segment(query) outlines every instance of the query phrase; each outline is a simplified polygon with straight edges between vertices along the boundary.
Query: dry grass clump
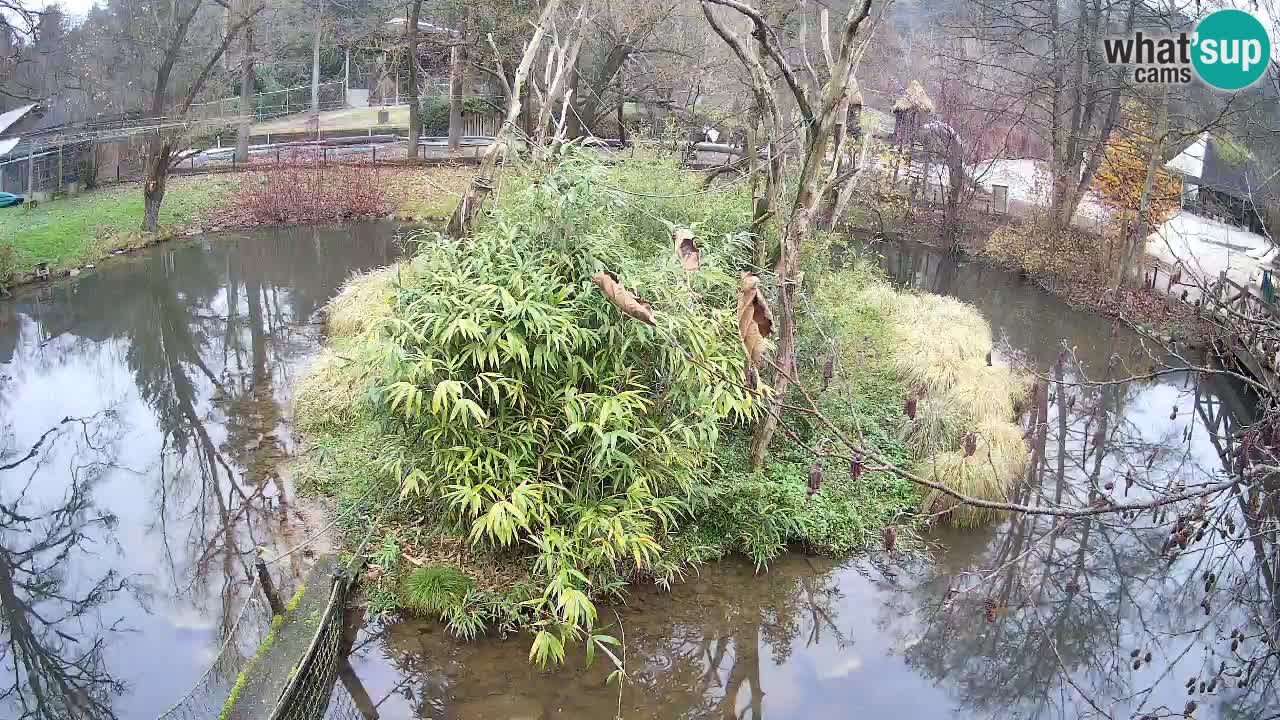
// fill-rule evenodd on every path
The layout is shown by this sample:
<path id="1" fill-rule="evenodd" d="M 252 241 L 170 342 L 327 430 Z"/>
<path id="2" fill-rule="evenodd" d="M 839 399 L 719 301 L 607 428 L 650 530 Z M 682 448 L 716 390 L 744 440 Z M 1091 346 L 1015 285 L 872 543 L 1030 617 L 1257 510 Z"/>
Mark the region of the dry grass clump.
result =
<path id="1" fill-rule="evenodd" d="M 981 361 L 965 363 L 956 382 L 943 393 L 944 402 L 958 417 L 971 421 L 987 418 L 1009 419 L 1015 414 L 1015 398 L 1021 393 L 1022 382 L 1008 367 L 996 366 L 988 367 Z"/>
<path id="2" fill-rule="evenodd" d="M 945 398 L 926 398 L 918 402 L 915 421 L 909 420 L 904 424 L 900 434 L 901 439 L 917 460 L 922 460 L 934 454 L 957 446 L 961 433 L 961 429 L 955 409 L 947 406 Z"/>
<path id="3" fill-rule="evenodd" d="M 917 472 L 963 495 L 998 502 L 1008 498 L 1023 471 L 1028 451 L 1018 427 L 1010 422 L 1022 405 L 1027 385 L 1025 376 L 1009 367 L 986 364 L 993 342 L 989 325 L 973 307 L 952 298 L 926 294 L 916 295 L 897 293 L 885 286 L 873 286 L 860 292 L 859 302 L 885 316 L 894 334 L 893 368 L 918 394 L 915 417 L 906 421 L 899 435 L 918 461 Z M 1001 519 L 1001 512 L 968 506 L 935 489 L 925 497 L 924 512 L 940 515 L 959 527 L 973 527 Z M 966 437 L 972 434 L 972 453 L 965 456 Z"/>
<path id="4" fill-rule="evenodd" d="M 408 265 L 404 263 L 396 263 L 387 267 L 360 274 L 354 275 L 346 281 L 341 290 L 326 306 L 327 320 L 326 326 L 331 338 L 348 338 L 362 335 L 381 321 L 390 318 L 394 296 L 394 286 L 401 273 Z"/>
<path id="5" fill-rule="evenodd" d="M 357 356 L 358 344 L 349 341 L 366 334 L 382 321 L 391 317 L 396 284 L 413 272 L 413 262 L 399 262 L 386 267 L 351 276 L 339 292 L 326 306 L 326 327 L 331 340 L 298 382 L 292 406 L 295 423 L 304 430 L 316 430 L 328 427 L 341 427 L 356 420 L 365 389 Z"/>
<path id="6" fill-rule="evenodd" d="M 895 321 L 899 312 L 905 305 L 910 296 L 897 291 L 887 283 L 879 282 L 872 282 L 858 292 L 855 299 L 857 305 L 871 311 L 891 323 Z"/>
<path id="7" fill-rule="evenodd" d="M 969 374 L 976 363 L 985 363 L 985 356 L 992 346 L 990 329 L 979 313 L 969 305 L 948 297 L 927 294 L 904 296 L 894 316 L 893 324 L 900 341 L 895 351 L 894 366 L 913 388 L 926 395 L 942 394 Z"/>
<path id="8" fill-rule="evenodd" d="M 358 413 L 358 405 L 363 395 L 363 387 L 355 361 L 329 345 L 319 355 L 297 383 L 292 405 L 295 424 L 304 431 L 314 431 L 327 427 L 340 427 L 348 425 L 355 420 Z"/>
<path id="9" fill-rule="evenodd" d="M 941 452 L 917 467 L 918 475 L 941 483 L 950 489 L 966 496 L 995 502 L 1006 501 L 1025 469 L 1028 453 L 1019 426 L 1007 421 L 988 419 L 979 423 L 974 431 L 974 453 L 966 458 L 963 449 Z M 930 490 L 922 504 L 923 512 L 943 517 L 954 526 L 965 528 L 976 527 L 1001 520 L 1007 514 L 1003 511 L 966 504 L 939 490 Z"/>
<path id="10" fill-rule="evenodd" d="M 1009 478 L 1001 477 L 996 466 L 978 453 L 966 458 L 962 451 L 955 450 L 940 453 L 916 468 L 916 474 L 942 484 L 951 489 L 964 495 L 985 500 L 998 501 L 1006 499 L 1010 492 Z M 930 490 L 921 505 L 924 513 L 943 517 L 954 526 L 964 528 L 974 528 L 999 521 L 1005 517 L 1005 512 L 966 504 L 938 490 Z"/>
<path id="11" fill-rule="evenodd" d="M 975 456 L 981 457 L 983 461 L 994 466 L 999 476 L 1013 480 L 1019 478 L 1025 470 L 1028 457 L 1028 449 L 1025 443 L 1022 429 L 1015 423 L 1005 420 L 989 418 L 978 423 L 974 431 L 976 438 Z"/>

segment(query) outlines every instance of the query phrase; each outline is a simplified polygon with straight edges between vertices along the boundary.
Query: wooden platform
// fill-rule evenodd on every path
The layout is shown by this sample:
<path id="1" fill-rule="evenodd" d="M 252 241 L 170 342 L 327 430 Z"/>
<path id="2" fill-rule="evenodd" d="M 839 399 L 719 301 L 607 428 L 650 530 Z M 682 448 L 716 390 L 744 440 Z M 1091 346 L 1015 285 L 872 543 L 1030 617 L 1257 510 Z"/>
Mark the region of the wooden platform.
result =
<path id="1" fill-rule="evenodd" d="M 225 717 L 229 720 L 266 720 L 274 709 L 295 668 L 306 653 L 329 600 L 338 563 L 331 555 L 319 559 L 308 573 L 301 591 L 301 597 L 285 615 L 283 620 L 273 632 L 270 647 L 245 670 L 246 680 Z"/>
<path id="2" fill-rule="evenodd" d="M 1220 343 L 1220 351 L 1234 359 L 1241 370 L 1276 394 L 1280 389 L 1280 344 L 1274 339 L 1280 326 L 1280 307 L 1260 296 L 1250 286 L 1242 286 L 1230 279 L 1223 273 L 1201 303 L 1201 311 L 1205 318 L 1220 320 L 1230 326 L 1252 328 L 1246 333 L 1235 333 Z"/>

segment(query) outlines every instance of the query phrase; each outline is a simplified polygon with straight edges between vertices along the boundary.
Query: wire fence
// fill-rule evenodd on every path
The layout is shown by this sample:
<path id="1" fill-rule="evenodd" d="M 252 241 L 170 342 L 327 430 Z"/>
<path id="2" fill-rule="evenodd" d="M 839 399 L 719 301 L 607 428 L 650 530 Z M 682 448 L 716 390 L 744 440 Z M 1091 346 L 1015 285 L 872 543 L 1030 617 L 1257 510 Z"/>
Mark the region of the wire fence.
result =
<path id="1" fill-rule="evenodd" d="M 254 94 L 253 118 L 258 121 L 275 118 L 312 109 L 312 87 L 307 85 Z M 208 120 L 212 119 L 235 120 L 240 117 L 241 102 L 238 96 L 208 102 L 193 104 L 188 116 L 195 120 Z M 346 103 L 344 83 L 339 80 L 319 84 L 317 90 L 319 110 L 325 111 L 343 108 Z"/>
<path id="2" fill-rule="evenodd" d="M 271 616 L 260 595 L 260 586 L 256 576 L 250 585 L 244 602 L 231 625 L 227 629 L 218 653 L 205 672 L 190 690 L 158 716 L 158 720 L 207 720 L 218 717 L 241 673 L 249 669 L 256 648 L 268 632 Z"/>
<path id="3" fill-rule="evenodd" d="M 248 163 L 235 157 L 233 133 L 206 138 L 174 158 L 170 175 L 200 175 L 306 162 L 319 165 L 356 162 L 364 164 L 402 165 L 407 162 L 407 129 L 394 124 L 370 124 L 362 128 L 265 132 L 251 136 Z M 0 191 L 42 199 L 41 195 L 72 194 L 105 186 L 144 180 L 148 134 L 91 142 L 78 142 L 0 161 Z M 493 114 L 472 113 L 463 116 L 463 151 L 448 152 L 445 137 L 421 136 L 420 162 L 452 161 L 469 162 L 476 159 L 501 126 L 501 118 Z"/>
<path id="4" fill-rule="evenodd" d="M 341 669 L 353 674 L 346 660 L 349 648 L 344 640 L 345 612 L 353 581 L 350 568 L 339 568 L 333 577 L 324 611 L 318 620 L 305 653 L 289 671 L 287 682 L 279 697 L 269 700 L 270 720 L 368 720 L 369 713 L 337 679 Z M 271 630 L 271 613 L 261 593 L 261 584 L 254 579 L 245 602 L 227 631 L 217 654 L 196 684 L 159 716 L 156 720 L 210 720 L 221 717 L 240 717 L 244 697 L 236 697 L 239 687 L 246 686 L 247 678 L 265 673 L 279 672 L 281 668 L 263 667 L 258 664 L 268 662 L 256 652 Z M 286 622 L 312 624 L 311 618 L 289 617 Z M 257 716 L 259 711 L 248 711 L 248 715 Z"/>
<path id="5" fill-rule="evenodd" d="M 306 653 L 291 671 L 290 679 L 270 716 L 270 720 L 320 720 L 326 716 L 335 687 L 339 665 L 347 661 L 343 643 L 343 621 L 348 591 L 351 585 L 350 580 L 343 571 L 335 577 L 327 606 Z"/>

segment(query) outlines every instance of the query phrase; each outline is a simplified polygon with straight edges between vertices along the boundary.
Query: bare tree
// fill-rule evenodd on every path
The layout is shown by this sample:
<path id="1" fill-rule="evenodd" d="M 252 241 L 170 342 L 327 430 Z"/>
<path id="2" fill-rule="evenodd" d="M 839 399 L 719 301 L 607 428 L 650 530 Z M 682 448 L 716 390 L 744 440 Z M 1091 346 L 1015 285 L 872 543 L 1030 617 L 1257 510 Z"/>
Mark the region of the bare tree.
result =
<path id="1" fill-rule="evenodd" d="M 762 54 L 779 72 L 804 124 L 803 158 L 799 175 L 793 180 L 797 195 L 780 233 L 776 270 L 778 278 L 778 304 L 781 310 L 774 373 L 771 384 L 774 393 L 767 412 L 752 438 L 751 463 L 754 468 L 762 463 L 781 416 L 796 357 L 796 320 L 795 297 L 799 276 L 798 259 L 800 248 L 809 242 L 814 231 L 819 204 L 839 175 L 827 171 L 827 152 L 832 141 L 839 144 L 844 138 L 835 136 L 835 130 L 842 125 L 854 87 L 855 59 L 861 44 L 857 36 L 864 21 L 870 16 L 871 0 L 852 4 L 838 30 L 827 81 L 821 82 L 806 59 L 807 83 L 785 55 L 775 30 L 758 9 L 737 0 L 701 0 L 705 17 L 750 73 L 757 102 L 763 106 L 773 146 L 781 146 L 783 137 L 775 85 L 762 62 L 741 35 L 715 16 L 712 5 L 727 7 L 751 22 L 752 35 Z M 821 41 L 830 48 L 831 39 L 824 36 Z"/>
<path id="2" fill-rule="evenodd" d="M 1057 0 L 977 0 L 969 6 L 968 25 L 958 30 L 962 51 L 947 60 L 967 68 L 973 82 L 990 91 L 1007 107 L 1026 108 L 1025 116 L 1050 148 L 1050 223 L 1067 228 L 1102 161 L 1107 142 L 1119 119 L 1120 103 L 1126 84 L 1122 69 L 1108 65 L 1101 51 L 1102 36 L 1132 29 L 1138 2 L 1111 0 L 1078 0 L 1074 3 L 1062 3 Z"/>
<path id="3" fill-rule="evenodd" d="M 115 516 L 96 513 L 92 499 L 95 483 L 110 462 L 114 439 L 108 434 L 115 421 L 107 412 L 86 418 L 68 418 L 44 432 L 28 452 L 0 467 L 9 495 L 0 495 L 0 668 L 10 684 L 0 691 L 0 699 L 18 711 L 18 717 L 45 720 L 73 717 L 94 720 L 113 720 L 112 700 L 126 689 L 105 667 L 106 633 L 117 628 L 94 618 L 128 583 L 111 570 L 80 588 L 72 587 L 65 575 L 65 561 L 94 541 L 94 528 L 114 526 Z M 70 482 L 61 501 L 45 507 L 27 497 L 32 482 L 57 443 L 78 444 L 69 472 Z"/>
<path id="4" fill-rule="evenodd" d="M 144 196 L 144 216 L 142 229 L 149 232 L 158 231 L 159 213 L 166 189 L 166 182 L 182 137 L 182 124 L 196 99 L 219 64 L 221 58 L 236 37 L 261 10 L 262 6 L 246 10 L 227 23 L 219 41 L 207 50 L 202 63 L 189 67 L 185 61 L 192 56 L 193 26 L 201 10 L 216 5 L 226 10 L 231 9 L 225 0 L 213 0 L 213 5 L 206 5 L 205 0 L 179 0 L 154 13 L 139 12 L 137 19 L 152 27 L 133 29 L 135 33 L 155 31 L 154 35 L 147 41 L 135 36 L 135 41 L 159 52 L 150 53 L 155 62 L 149 116 L 162 122 L 163 127 L 152 135 L 148 144 L 143 190 Z M 169 101 L 175 73 L 183 70 L 194 73 L 177 103 Z"/>
<path id="5" fill-rule="evenodd" d="M 525 45 L 513 78 L 509 80 L 502 65 L 502 57 L 491 35 L 488 39 L 495 58 L 495 75 L 502 83 L 508 103 L 503 125 L 492 143 L 486 151 L 479 171 L 452 214 L 448 227 L 449 236 L 458 240 L 468 236 L 485 200 L 494 187 L 499 159 L 512 150 L 517 123 L 521 113 L 523 89 L 535 59 L 539 56 L 544 38 L 552 16 L 558 7 L 559 0 L 547 0 L 531 36 Z"/>
<path id="6" fill-rule="evenodd" d="M 418 47 L 420 31 L 419 29 L 422 0 L 410 0 L 408 17 L 405 27 L 408 67 L 409 130 L 406 149 L 408 158 L 416 159 L 418 155 L 422 123 L 418 76 L 419 70 Z"/>
<path id="7" fill-rule="evenodd" d="M 240 116 L 237 128 L 237 141 L 235 155 L 237 162 L 244 164 L 248 162 L 248 151 L 251 128 L 255 113 L 256 72 L 255 68 L 254 27 L 252 20 L 245 24 L 240 67 L 240 91 L 239 104 Z M 250 13 L 257 0 L 241 0 L 238 4 L 240 14 Z"/>

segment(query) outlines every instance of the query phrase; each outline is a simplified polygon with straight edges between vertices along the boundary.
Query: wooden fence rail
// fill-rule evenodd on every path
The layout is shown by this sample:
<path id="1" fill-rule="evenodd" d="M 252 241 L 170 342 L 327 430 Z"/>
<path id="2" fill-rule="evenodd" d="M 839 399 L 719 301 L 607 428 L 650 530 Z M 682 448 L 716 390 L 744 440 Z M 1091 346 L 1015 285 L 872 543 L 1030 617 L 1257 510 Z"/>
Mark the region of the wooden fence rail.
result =
<path id="1" fill-rule="evenodd" d="M 1243 286 L 1230 279 L 1223 271 L 1201 304 L 1201 312 L 1207 316 L 1220 318 L 1227 322 L 1227 327 L 1238 328 L 1223 341 L 1224 347 L 1252 377 L 1270 388 L 1273 393 L 1280 391 L 1280 379 L 1277 374 L 1280 369 L 1280 342 L 1276 339 L 1280 329 L 1280 307 L 1258 294 L 1249 286 Z"/>

